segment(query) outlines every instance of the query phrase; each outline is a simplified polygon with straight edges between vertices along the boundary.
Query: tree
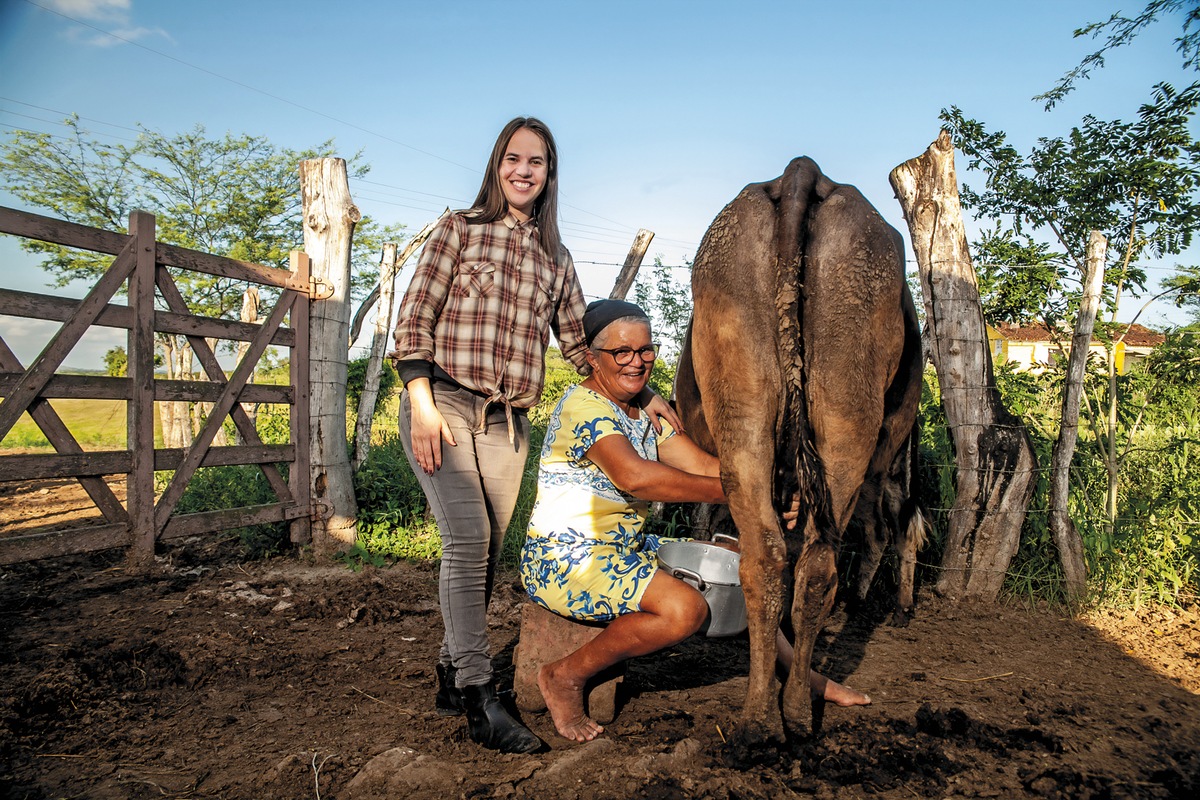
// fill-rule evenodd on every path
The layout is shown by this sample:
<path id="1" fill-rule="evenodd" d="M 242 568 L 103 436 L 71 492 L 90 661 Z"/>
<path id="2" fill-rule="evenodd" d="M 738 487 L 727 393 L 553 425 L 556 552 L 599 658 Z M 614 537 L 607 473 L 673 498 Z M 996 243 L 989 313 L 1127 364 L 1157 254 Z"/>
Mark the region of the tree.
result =
<path id="1" fill-rule="evenodd" d="M 1184 60 L 1184 69 L 1200 68 L 1200 25 L 1192 29 L 1193 23 L 1200 22 L 1200 5 L 1193 0 L 1150 0 L 1141 13 L 1132 18 L 1123 17 L 1119 11 L 1103 22 L 1091 23 L 1074 31 L 1074 37 L 1090 36 L 1094 39 L 1106 31 L 1109 35 L 1099 50 L 1088 55 L 1074 68 L 1066 73 L 1052 89 L 1033 98 L 1045 102 L 1045 109 L 1050 110 L 1069 93 L 1074 90 L 1077 81 L 1088 79 L 1094 69 L 1102 68 L 1105 63 L 1104 57 L 1109 51 L 1129 44 L 1142 30 L 1162 17 L 1177 11 L 1185 12 L 1181 36 L 1175 40 L 1176 46 Z"/>
<path id="2" fill-rule="evenodd" d="M 959 201 L 953 151 L 949 134 L 944 130 L 926 152 L 894 168 L 889 177 L 908 223 L 920 274 L 932 360 L 937 371 L 947 423 L 954 442 L 956 471 L 955 494 L 937 588 L 938 593 L 957 598 L 995 599 L 999 595 L 1008 566 L 1019 545 L 1021 529 L 1033 490 L 1035 459 L 1032 442 L 1025 426 L 1006 408 L 996 386 L 975 272 L 968 252 Z"/>
<path id="3" fill-rule="evenodd" d="M 275 146 L 263 137 L 229 134 L 211 139 L 202 126 L 171 136 L 143 128 L 134 144 L 109 144 L 92 137 L 73 116 L 65 121 L 67 137 L 18 130 L 0 148 L 0 178 L 8 190 L 25 202 L 67 220 L 94 227 L 125 232 L 129 213 L 137 208 L 155 213 L 158 240 L 231 258 L 287 268 L 289 251 L 302 247 L 298 162 L 334 154 L 332 139 L 300 152 Z M 193 313 L 237 319 L 242 305 L 245 284 L 218 276 L 183 271 L 173 276 Z M 74 280 L 96 281 L 109 264 L 108 258 L 33 240 L 23 240 L 22 247 L 44 257 L 42 264 L 60 287 Z M 356 230 L 354 263 L 362 284 L 374 283 L 376 255 L 384 239 L 398 239 L 400 228 L 361 221 Z M 164 403 L 162 416 L 166 446 L 184 446 L 199 423 L 184 403 Z M 193 378 L 193 353 L 183 337 L 159 335 L 167 377 L 186 380 Z M 351 161 L 351 177 L 362 177 L 370 169 L 357 154 Z"/>
<path id="4" fill-rule="evenodd" d="M 125 348 L 117 346 L 107 350 L 103 357 L 107 375 L 115 377 L 124 377 L 126 374 L 128 357 Z"/>
<path id="5" fill-rule="evenodd" d="M 1176 306 L 1189 309 L 1192 324 L 1200 324 L 1200 266 L 1177 266 L 1177 274 L 1162 281 L 1163 288 L 1174 292 L 1176 296 Z"/>
<path id="6" fill-rule="evenodd" d="M 1026 235 L 1019 235 L 1011 229 L 1002 229 L 998 222 L 993 230 L 982 232 L 981 238 L 971 245 L 985 319 L 991 325 L 1006 323 L 1023 325 L 1046 316 L 1060 316 L 1062 311 L 1051 311 L 1060 297 L 1067 275 L 1063 255 L 1051 251 L 1049 246 Z"/>
<path id="7" fill-rule="evenodd" d="M 670 266 L 664 265 L 661 256 L 656 256 L 648 280 L 644 272 L 638 275 L 635 285 L 635 302 L 652 317 L 656 341 L 660 344 L 664 359 L 673 363 L 678 357 L 691 315 L 692 308 L 690 282 L 684 283 L 675 279 Z M 690 271 L 691 263 L 685 261 L 685 265 Z"/>
<path id="8" fill-rule="evenodd" d="M 1026 157 L 1007 144 L 1004 132 L 989 133 L 980 122 L 966 118 L 957 107 L 940 115 L 952 132 L 957 146 L 969 157 L 969 169 L 983 171 L 987 183 L 981 191 L 962 186 L 963 205 L 998 223 L 999 237 L 984 243 L 986 249 L 1034 234 L 1048 236 L 1081 281 L 1087 275 L 1086 254 L 1092 231 L 1100 231 L 1110 244 L 1100 299 L 1110 318 L 1105 396 L 1087 404 L 1097 435 L 1097 449 L 1109 475 L 1106 509 L 1110 534 L 1117 516 L 1118 482 L 1132 431 L 1125 431 L 1127 442 L 1121 447 L 1116 348 L 1129 328 L 1115 323 L 1124 293 L 1138 294 L 1145 288 L 1146 276 L 1140 258 L 1176 254 L 1189 246 L 1200 223 L 1200 170 L 1200 145 L 1188 130 L 1200 100 L 1200 82 L 1180 92 L 1162 82 L 1153 88 L 1152 102 L 1142 105 L 1134 122 L 1102 121 L 1089 115 L 1065 137 L 1042 138 Z M 1021 299 L 1038 302 L 1037 312 L 1054 331 L 1059 321 L 1076 315 L 1083 294 L 1066 288 L 1064 276 L 1044 260 L 1035 259 L 1034 266 L 1044 271 L 1045 285 Z M 1051 509 L 1051 520 L 1067 520 L 1064 495 L 1056 500 L 1063 506 Z M 1072 452 L 1057 452 L 1055 462 L 1069 466 Z M 1082 372 L 1085 361 L 1076 358 L 1075 367 Z M 1060 427 L 1060 445 L 1066 431 Z"/>

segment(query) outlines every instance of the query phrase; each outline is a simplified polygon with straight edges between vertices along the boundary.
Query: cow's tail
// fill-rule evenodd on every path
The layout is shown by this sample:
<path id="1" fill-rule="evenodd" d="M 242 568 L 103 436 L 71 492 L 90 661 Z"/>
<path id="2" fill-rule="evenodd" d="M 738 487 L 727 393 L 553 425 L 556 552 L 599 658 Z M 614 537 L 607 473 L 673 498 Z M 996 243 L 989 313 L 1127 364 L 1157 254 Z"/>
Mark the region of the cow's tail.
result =
<path id="1" fill-rule="evenodd" d="M 907 520 L 907 524 L 902 524 L 906 539 L 914 554 L 921 551 L 928 543 L 930 530 L 930 524 L 923 509 L 915 496 L 911 496 L 906 499 L 904 509 L 901 515 L 901 520 Z"/>
<path id="2" fill-rule="evenodd" d="M 781 371 L 786 389 L 776 480 L 776 501 L 785 506 L 793 493 L 799 491 L 802 517 L 796 529 L 803 532 L 804 517 L 810 516 L 818 531 L 835 531 L 830 496 L 822 465 L 814 444 L 807 412 L 803 334 L 803 276 L 807 231 L 806 221 L 821 192 L 829 182 L 810 158 L 800 158 L 791 162 L 782 176 L 767 186 L 769 195 L 778 207 L 775 249 L 776 257 L 776 304 L 779 323 L 779 354 Z"/>

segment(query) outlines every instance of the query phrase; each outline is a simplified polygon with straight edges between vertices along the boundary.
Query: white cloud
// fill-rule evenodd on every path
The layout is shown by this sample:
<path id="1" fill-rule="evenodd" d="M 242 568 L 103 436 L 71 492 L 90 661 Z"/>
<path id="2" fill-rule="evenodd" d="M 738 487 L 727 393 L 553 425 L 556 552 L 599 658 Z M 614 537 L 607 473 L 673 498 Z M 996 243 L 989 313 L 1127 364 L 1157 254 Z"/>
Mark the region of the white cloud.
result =
<path id="1" fill-rule="evenodd" d="M 100 47 L 111 47 L 152 38 L 160 38 L 173 41 L 168 32 L 161 28 L 135 25 L 132 16 L 132 0 L 46 0 L 48 7 L 68 18 L 83 24 L 69 28 L 66 34 L 69 39 L 85 45 Z M 100 27 L 107 28 L 107 32 L 101 32 Z M 93 27 L 91 23 L 97 23 L 98 27 Z"/>
<path id="2" fill-rule="evenodd" d="M 95 34 L 82 39 L 84 43 L 100 47 L 111 47 L 152 37 L 160 37 L 169 41 L 174 41 L 167 32 L 160 28 L 153 28 L 138 27 L 134 28 L 121 28 L 115 29 L 106 34 Z"/>
<path id="3" fill-rule="evenodd" d="M 54 10 L 71 17 L 100 20 L 126 19 L 131 6 L 131 0 L 45 0 L 46 4 Z"/>

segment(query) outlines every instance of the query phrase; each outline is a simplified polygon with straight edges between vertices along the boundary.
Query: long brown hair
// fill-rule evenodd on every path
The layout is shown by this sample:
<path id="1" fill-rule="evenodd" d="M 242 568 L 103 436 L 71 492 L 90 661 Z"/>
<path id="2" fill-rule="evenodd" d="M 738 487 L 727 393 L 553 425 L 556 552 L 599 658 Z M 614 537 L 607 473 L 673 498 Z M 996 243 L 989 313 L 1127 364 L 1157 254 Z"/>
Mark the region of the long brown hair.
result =
<path id="1" fill-rule="evenodd" d="M 541 138 L 547 150 L 547 176 L 544 188 L 536 200 L 532 217 L 536 220 L 542 246 L 547 255 L 554 261 L 558 261 L 561 239 L 558 224 L 558 161 L 556 144 L 548 127 L 541 121 L 532 117 L 517 117 L 505 125 L 496 139 L 477 198 L 466 214 L 471 221 L 487 223 L 502 219 L 508 211 L 508 204 L 503 192 L 499 171 L 510 141 L 515 133 L 522 128 L 530 130 Z"/>

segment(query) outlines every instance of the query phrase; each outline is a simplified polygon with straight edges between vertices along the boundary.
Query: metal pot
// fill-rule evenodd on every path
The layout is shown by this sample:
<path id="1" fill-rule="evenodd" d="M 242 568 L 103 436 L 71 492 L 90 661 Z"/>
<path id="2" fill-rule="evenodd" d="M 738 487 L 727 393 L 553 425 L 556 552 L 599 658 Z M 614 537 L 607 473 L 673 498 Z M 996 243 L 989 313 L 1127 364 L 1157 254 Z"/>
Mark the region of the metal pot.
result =
<path id="1" fill-rule="evenodd" d="M 662 544 L 657 552 L 660 567 L 669 574 L 692 585 L 704 596 L 710 611 L 709 618 L 699 631 L 709 637 L 735 636 L 747 628 L 745 601 L 738 572 L 740 560 L 738 553 L 700 541 L 673 541 Z"/>

